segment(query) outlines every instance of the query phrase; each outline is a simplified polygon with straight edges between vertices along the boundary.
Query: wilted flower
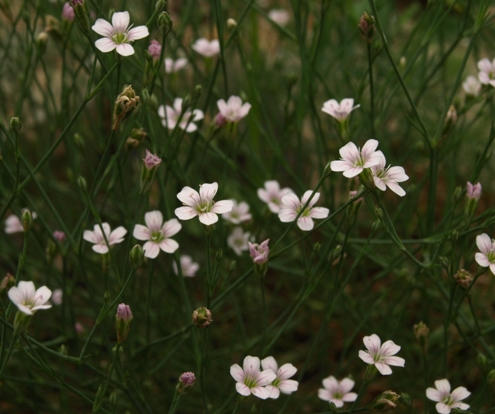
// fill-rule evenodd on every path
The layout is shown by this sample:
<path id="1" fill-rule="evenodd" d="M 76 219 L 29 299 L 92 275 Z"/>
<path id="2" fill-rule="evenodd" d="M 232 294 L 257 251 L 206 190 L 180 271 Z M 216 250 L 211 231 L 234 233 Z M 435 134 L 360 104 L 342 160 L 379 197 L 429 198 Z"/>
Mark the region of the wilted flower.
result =
<path id="1" fill-rule="evenodd" d="M 427 350 L 428 346 L 428 339 L 429 331 L 430 331 L 426 324 L 425 325 L 422 321 L 413 326 L 414 334 L 416 339 L 423 349 L 425 351 Z"/>
<path id="2" fill-rule="evenodd" d="M 290 15 L 288 11 L 284 9 L 273 9 L 268 12 L 268 16 L 270 20 L 271 20 L 280 26 L 284 26 L 287 25 L 290 19 Z"/>
<path id="3" fill-rule="evenodd" d="M 144 165 L 146 169 L 150 170 L 158 166 L 163 161 L 157 155 L 153 154 L 148 150 L 146 148 L 146 155 L 144 159 L 143 158 Z"/>
<path id="4" fill-rule="evenodd" d="M 170 130 L 174 129 L 179 121 L 180 119 L 179 127 L 187 132 L 193 132 L 197 130 L 196 122 L 203 119 L 204 115 L 202 111 L 198 109 L 194 109 L 193 111 L 186 110 L 182 114 L 182 105 L 183 101 L 182 98 L 176 98 L 174 101 L 173 107 L 161 105 L 158 110 L 158 114 L 162 119 L 162 124 Z"/>
<path id="5" fill-rule="evenodd" d="M 247 103 L 247 102 L 243 104 L 241 98 L 237 96 L 231 96 L 226 103 L 225 100 L 221 99 L 217 101 L 217 106 L 219 110 L 221 115 L 226 122 L 236 123 L 237 122 L 246 116 L 251 108 L 251 104 Z"/>
<path id="6" fill-rule="evenodd" d="M 297 368 L 289 363 L 285 364 L 278 368 L 276 360 L 270 356 L 261 360 L 261 365 L 264 370 L 272 370 L 276 374 L 276 378 L 270 384 L 265 387 L 270 393 L 269 398 L 276 399 L 280 396 L 280 392 L 287 394 L 297 391 L 298 387 L 298 381 L 288 379 L 297 373 Z"/>
<path id="7" fill-rule="evenodd" d="M 495 87 L 495 59 L 491 63 L 486 57 L 478 62 L 478 67 L 480 71 L 478 75 L 479 81 L 483 84 L 490 85 Z"/>
<path id="8" fill-rule="evenodd" d="M 343 159 L 331 162 L 331 170 L 337 172 L 343 172 L 344 177 L 351 178 L 360 174 L 365 168 L 369 168 L 375 165 L 379 165 L 382 160 L 382 155 L 375 150 L 379 144 L 377 140 L 371 139 L 365 143 L 361 151 L 354 143 L 350 142 L 338 150 L 342 158 Z"/>
<path id="9" fill-rule="evenodd" d="M 478 264 L 483 267 L 490 267 L 491 272 L 495 275 L 495 242 L 485 233 L 477 236 L 476 241 L 477 246 L 479 249 L 481 251 L 475 254 L 475 259 Z"/>
<path id="10" fill-rule="evenodd" d="M 280 189 L 279 183 L 275 180 L 274 180 L 264 182 L 264 188 L 259 188 L 257 191 L 258 196 L 261 200 L 267 204 L 271 212 L 276 213 L 280 212 L 281 204 L 281 199 L 286 195 L 293 192 L 290 188 L 286 188 Z"/>
<path id="11" fill-rule="evenodd" d="M 359 356 L 366 364 L 374 365 L 382 375 L 389 375 L 393 373 L 389 365 L 404 367 L 405 361 L 403 358 L 394 356 L 401 348 L 400 346 L 396 345 L 393 341 L 389 340 L 381 345 L 381 340 L 375 333 L 370 336 L 364 336 L 363 341 L 368 351 L 359 350 Z"/>
<path id="12" fill-rule="evenodd" d="M 12 287 L 8 292 L 8 297 L 21 312 L 27 315 L 34 315 L 35 312 L 39 310 L 51 308 L 51 304 L 47 304 L 52 294 L 51 290 L 45 286 L 41 287 L 36 290 L 33 282 L 29 281 L 20 281 L 17 287 Z"/>
<path id="13" fill-rule="evenodd" d="M 211 57 L 218 54 L 220 51 L 220 45 L 218 40 L 216 39 L 209 41 L 205 38 L 201 38 L 196 40 L 192 46 L 195 51 L 205 57 Z"/>
<path id="14" fill-rule="evenodd" d="M 357 398 L 357 394 L 353 392 L 350 392 L 354 386 L 355 382 L 349 378 L 345 378 L 339 381 L 333 376 L 329 376 L 322 381 L 324 388 L 320 388 L 318 391 L 318 397 L 323 400 L 333 403 L 338 408 L 342 408 L 345 402 L 354 402 Z"/>
<path id="15" fill-rule="evenodd" d="M 261 399 L 268 399 L 272 392 L 265 387 L 271 383 L 276 379 L 277 375 L 272 369 L 267 369 L 260 372 L 260 360 L 258 357 L 246 356 L 243 363 L 243 369 L 237 364 L 232 365 L 230 369 L 231 376 L 237 381 L 236 385 L 236 389 L 238 393 L 244 396 L 248 396 L 252 394 Z"/>
<path id="16" fill-rule="evenodd" d="M 398 184 L 399 182 L 403 182 L 409 179 L 403 167 L 386 167 L 386 161 L 385 157 L 381 151 L 376 151 L 375 153 L 379 158 L 380 162 L 376 165 L 371 166 L 372 173 L 374 182 L 377 188 L 384 192 L 388 186 L 394 193 L 400 196 L 404 196 L 406 193 Z"/>
<path id="17" fill-rule="evenodd" d="M 163 222 L 163 214 L 159 211 L 152 211 L 145 214 L 145 220 L 146 226 L 136 224 L 134 228 L 133 235 L 136 239 L 147 242 L 143 245 L 144 255 L 147 257 L 152 259 L 156 258 L 161 250 L 167 253 L 173 253 L 178 249 L 179 245 L 176 241 L 170 238 L 179 232 L 181 228 L 181 225 L 176 218 Z"/>
<path id="18" fill-rule="evenodd" d="M 235 200 L 231 199 L 233 206 L 231 211 L 223 214 L 222 217 L 226 220 L 234 224 L 238 224 L 244 221 L 251 220 L 252 216 L 249 212 L 249 205 L 243 201 L 239 203 Z"/>
<path id="19" fill-rule="evenodd" d="M 467 404 L 460 402 L 472 394 L 464 387 L 459 387 L 451 392 L 451 385 L 447 379 L 443 379 L 435 381 L 435 388 L 427 388 L 426 393 L 428 399 L 437 402 L 436 407 L 437 412 L 441 414 L 449 414 L 453 408 L 458 408 L 461 410 L 467 410 L 470 406 Z"/>
<path id="20" fill-rule="evenodd" d="M 179 58 L 175 61 L 171 58 L 165 58 L 164 62 L 165 64 L 165 72 L 169 74 L 171 73 L 175 73 L 187 66 L 188 62 L 186 58 Z"/>
<path id="21" fill-rule="evenodd" d="M 481 196 L 482 188 L 481 183 L 477 183 L 473 185 L 472 183 L 468 182 L 467 181 L 466 188 L 466 197 L 470 199 L 473 199 L 477 201 L 479 200 Z"/>
<path id="22" fill-rule="evenodd" d="M 208 226 L 217 222 L 218 218 L 217 214 L 223 214 L 232 210 L 233 204 L 232 200 L 223 200 L 216 202 L 213 199 L 218 189 L 218 184 L 216 182 L 209 184 L 207 183 L 200 185 L 200 193 L 190 187 L 186 186 L 177 194 L 177 198 L 184 204 L 184 207 L 180 207 L 175 210 L 176 216 L 181 220 L 188 220 L 198 216 L 201 223 Z"/>
<path id="23" fill-rule="evenodd" d="M 268 244 L 270 239 L 267 239 L 260 244 L 248 242 L 249 249 L 250 255 L 253 260 L 254 264 L 262 264 L 268 262 L 269 250 L 270 250 Z"/>
<path id="24" fill-rule="evenodd" d="M 454 276 L 454 280 L 463 288 L 466 289 L 469 287 L 473 280 L 473 275 L 468 271 L 464 269 L 460 269 Z"/>
<path id="25" fill-rule="evenodd" d="M 352 111 L 361 106 L 359 105 L 353 106 L 354 100 L 355 99 L 349 98 L 342 100 L 340 104 L 335 100 L 331 99 L 323 103 L 322 111 L 334 117 L 337 121 L 342 122 L 346 120 L 349 116 Z"/>
<path id="26" fill-rule="evenodd" d="M 192 317 L 192 321 L 195 326 L 199 328 L 204 328 L 210 325 L 213 321 L 211 311 L 205 307 L 200 307 L 193 312 Z"/>
<path id="27" fill-rule="evenodd" d="M 64 20 L 71 22 L 74 20 L 75 16 L 74 10 L 70 4 L 69 3 L 65 3 L 63 7 L 62 13 L 61 16 Z"/>
<path id="28" fill-rule="evenodd" d="M 94 225 L 94 231 L 85 230 L 83 234 L 83 239 L 94 244 L 91 248 L 96 252 L 102 254 L 108 253 L 110 245 L 121 243 L 124 239 L 124 237 L 127 231 L 124 227 L 120 226 L 113 231 L 112 232 L 109 223 L 102 223 L 103 230 L 108 242 L 108 246 L 99 224 Z"/>
<path id="29" fill-rule="evenodd" d="M 300 201 L 294 193 L 290 193 L 284 196 L 281 201 L 282 205 L 278 214 L 279 218 L 282 222 L 290 222 L 294 221 L 299 213 L 310 198 L 314 191 L 308 190 L 304 194 Z M 327 217 L 330 209 L 322 207 L 313 207 L 320 197 L 320 193 L 316 192 L 307 206 L 297 220 L 297 224 L 300 229 L 304 231 L 309 231 L 313 229 L 314 225 L 313 219 L 323 219 Z"/>
<path id="30" fill-rule="evenodd" d="M 127 119 L 132 113 L 136 109 L 140 106 L 140 97 L 136 95 L 135 91 L 133 90 L 132 85 L 127 85 L 123 90 L 118 96 L 115 103 L 114 112 L 114 119 L 115 117 L 113 128 L 115 131 L 119 127 L 121 123 Z"/>
<path id="31" fill-rule="evenodd" d="M 374 399 L 371 405 L 372 409 L 376 411 L 387 411 L 394 410 L 397 406 L 397 402 L 402 396 L 391 390 L 387 390 Z"/>
<path id="32" fill-rule="evenodd" d="M 480 82 L 476 77 L 471 75 L 466 78 L 466 79 L 462 84 L 462 86 L 464 90 L 467 95 L 476 96 L 478 96 L 481 90 L 482 86 Z"/>
<path id="33" fill-rule="evenodd" d="M 112 24 L 103 19 L 99 18 L 92 27 L 92 30 L 105 38 L 96 40 L 95 45 L 100 51 L 105 53 L 116 49 L 117 53 L 123 56 L 128 56 L 134 54 L 134 48 L 129 43 L 148 36 L 149 32 L 146 26 L 140 26 L 130 29 L 129 27 L 130 17 L 128 11 L 123 12 L 115 12 L 112 16 Z"/>
<path id="34" fill-rule="evenodd" d="M 199 264 L 194 262 L 192 258 L 190 256 L 186 255 L 181 255 L 180 258 L 180 263 L 182 274 L 182 276 L 187 277 L 194 277 L 199 269 Z M 176 263 L 175 260 L 172 264 L 173 270 L 176 275 L 179 275 L 178 268 Z"/>
<path id="35" fill-rule="evenodd" d="M 248 250 L 248 241 L 250 237 L 250 232 L 244 232 L 242 227 L 235 227 L 232 232 L 227 239 L 227 245 L 234 250 L 235 253 L 240 256 L 242 255 L 242 252 Z"/>

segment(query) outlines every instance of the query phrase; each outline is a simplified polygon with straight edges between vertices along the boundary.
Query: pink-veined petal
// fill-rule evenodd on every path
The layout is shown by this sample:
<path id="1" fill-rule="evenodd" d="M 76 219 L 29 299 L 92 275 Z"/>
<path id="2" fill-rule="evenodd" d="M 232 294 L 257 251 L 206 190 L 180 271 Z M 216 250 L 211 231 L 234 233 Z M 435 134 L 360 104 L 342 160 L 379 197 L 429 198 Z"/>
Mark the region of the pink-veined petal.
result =
<path id="1" fill-rule="evenodd" d="M 172 237 L 176 234 L 181 230 L 182 226 L 177 219 L 171 219 L 164 223 L 163 228 L 162 226 L 162 231 L 166 238 Z"/>
<path id="2" fill-rule="evenodd" d="M 273 371 L 277 373 L 277 377 L 281 380 L 286 380 L 291 377 L 294 376 L 297 371 L 297 368 L 293 365 L 289 363 L 288 363 L 281 366 L 278 371 L 276 370 Z"/>
<path id="3" fill-rule="evenodd" d="M 387 185 L 390 189 L 392 191 L 396 194 L 402 197 L 406 195 L 406 194 L 405 190 L 396 183 L 394 182 L 388 182 Z"/>
<path id="4" fill-rule="evenodd" d="M 257 374 L 258 379 L 257 383 L 261 386 L 265 386 L 270 384 L 275 380 L 277 376 L 275 372 L 270 369 L 267 369 L 262 371 Z"/>
<path id="5" fill-rule="evenodd" d="M 245 383 L 237 382 L 236 385 L 236 389 L 238 393 L 244 396 L 249 396 L 251 393 L 251 389 L 244 384 Z"/>
<path id="6" fill-rule="evenodd" d="M 134 228 L 133 235 L 133 237 L 139 240 L 149 240 L 151 235 L 151 233 L 149 229 L 145 226 L 138 224 L 136 224 Z"/>
<path id="7" fill-rule="evenodd" d="M 390 340 L 384 342 L 381 347 L 381 352 L 382 356 L 387 356 L 394 355 L 400 351 L 401 347 Z"/>
<path id="8" fill-rule="evenodd" d="M 349 378 L 344 378 L 340 383 L 340 385 L 344 394 L 346 394 L 354 387 L 355 383 L 355 381 L 354 381 Z"/>
<path id="9" fill-rule="evenodd" d="M 157 257 L 159 253 L 160 249 L 159 245 L 153 242 L 149 241 L 143 245 L 144 255 L 146 257 L 153 259 Z"/>
<path id="10" fill-rule="evenodd" d="M 122 242 L 124 237 L 127 233 L 127 231 L 123 226 L 119 226 L 111 232 L 109 239 L 109 243 L 112 244 L 110 245 Z"/>
<path id="11" fill-rule="evenodd" d="M 378 146 L 379 142 L 378 141 L 374 139 L 369 139 L 365 144 L 361 150 L 361 154 L 363 159 L 369 159 L 373 154 Z"/>
<path id="12" fill-rule="evenodd" d="M 288 208 L 282 208 L 278 213 L 279 218 L 281 222 L 290 222 L 294 221 L 297 215 L 298 214 L 294 211 Z"/>
<path id="13" fill-rule="evenodd" d="M 392 373 L 392 369 L 386 364 L 382 362 L 376 362 L 375 365 L 378 371 L 383 375 L 391 375 Z"/>
<path id="14" fill-rule="evenodd" d="M 125 11 L 123 12 L 115 12 L 112 16 L 112 25 L 114 29 L 115 33 L 124 33 L 128 27 L 129 25 L 130 19 L 129 12 Z"/>
<path id="15" fill-rule="evenodd" d="M 205 183 L 201 185 L 200 184 L 200 189 L 199 193 L 202 200 L 213 200 L 213 199 L 217 192 L 218 188 L 218 183 L 215 182 L 210 184 L 209 183 Z"/>
<path id="16" fill-rule="evenodd" d="M 470 393 L 465 387 L 458 387 L 452 391 L 451 396 L 454 401 L 460 401 L 468 397 L 471 395 L 471 391 Z"/>
<path id="17" fill-rule="evenodd" d="M 149 31 L 147 27 L 143 25 L 144 26 L 141 26 L 135 27 L 129 30 L 127 34 L 127 40 L 129 41 L 133 41 L 147 37 L 149 35 Z"/>
<path id="18" fill-rule="evenodd" d="M 175 215 L 181 220 L 189 220 L 197 216 L 198 212 L 192 208 L 190 207 L 178 207 L 180 208 L 175 209 Z"/>
<path id="19" fill-rule="evenodd" d="M 160 249 L 167 253 L 171 254 L 175 252 L 179 247 L 179 245 L 175 240 L 171 239 L 166 239 L 162 241 L 161 241 L 159 245 Z"/>
<path id="20" fill-rule="evenodd" d="M 115 49 L 117 45 L 116 44 L 112 39 L 106 38 L 102 38 L 97 40 L 96 39 L 95 45 L 101 52 L 106 53 L 111 51 Z"/>
<path id="21" fill-rule="evenodd" d="M 269 392 L 266 388 L 259 386 L 251 389 L 252 394 L 259 398 L 264 400 L 268 398 L 269 398 L 270 394 L 270 390 Z"/>
<path id="22" fill-rule="evenodd" d="M 270 393 L 269 398 L 274 399 L 275 399 L 279 398 L 280 394 L 280 390 L 276 387 L 271 385 L 269 385 L 265 387 L 269 392 Z"/>
<path id="23" fill-rule="evenodd" d="M 436 404 L 436 409 L 439 414 L 449 414 L 451 411 L 451 407 L 441 402 L 440 402 Z"/>
<path id="24" fill-rule="evenodd" d="M 342 399 L 343 401 L 348 402 L 352 402 L 356 400 L 357 398 L 357 393 L 351 392 L 347 393 L 342 397 Z"/>
<path id="25" fill-rule="evenodd" d="M 211 213 L 222 214 L 227 213 L 231 211 L 232 211 L 233 205 L 233 204 L 232 200 L 223 200 L 215 202 L 211 209 Z"/>
<path id="26" fill-rule="evenodd" d="M 297 221 L 297 224 L 300 229 L 304 231 L 309 231 L 313 229 L 314 227 L 314 223 L 311 217 L 299 217 Z"/>
<path id="27" fill-rule="evenodd" d="M 149 212 L 148 211 L 145 215 L 145 221 L 146 225 L 149 229 L 151 232 L 160 230 L 162 226 L 163 222 L 163 216 L 161 212 L 157 210 Z"/>
<path id="28" fill-rule="evenodd" d="M 477 246 L 480 251 L 484 254 L 486 255 L 489 253 L 493 246 L 492 241 L 489 236 L 485 233 L 482 234 L 477 236 L 476 241 Z"/>
<path id="29" fill-rule="evenodd" d="M 101 18 L 97 19 L 92 27 L 92 30 L 96 32 L 98 34 L 107 38 L 108 38 L 112 37 L 114 33 L 114 29 L 112 25 L 107 21 Z"/>
<path id="30" fill-rule="evenodd" d="M 294 380 L 287 379 L 283 381 L 279 384 L 279 388 L 282 393 L 286 394 L 290 394 L 293 392 L 297 391 L 299 383 L 298 382 Z"/>
<path id="31" fill-rule="evenodd" d="M 199 214 L 199 219 L 202 224 L 207 225 L 211 225 L 217 222 L 218 221 L 218 217 L 217 214 L 210 212 L 205 213 Z"/>
<path id="32" fill-rule="evenodd" d="M 383 358 L 383 362 L 388 365 L 403 367 L 405 366 L 405 361 L 403 358 L 395 356 L 388 356 L 390 357 L 385 357 Z"/>
<path id="33" fill-rule="evenodd" d="M 323 219 L 327 217 L 328 217 L 330 211 L 328 208 L 322 207 L 315 207 L 311 209 L 310 213 L 310 217 L 317 219 Z"/>
<path id="34" fill-rule="evenodd" d="M 233 364 L 230 369 L 230 373 L 234 380 L 238 382 L 243 382 L 244 380 L 244 372 L 242 368 L 237 364 Z"/>
<path id="35" fill-rule="evenodd" d="M 264 370 L 270 369 L 274 372 L 277 372 L 278 368 L 276 361 L 272 356 L 269 356 L 261 360 L 261 365 Z M 249 243 L 250 245 L 252 244 L 250 243 Z"/>
<path id="36" fill-rule="evenodd" d="M 363 168 L 361 167 L 352 167 L 343 172 L 343 175 L 347 178 L 352 178 L 360 174 L 363 170 Z"/>
<path id="37" fill-rule="evenodd" d="M 244 358 L 243 363 L 243 368 L 245 373 L 253 376 L 258 374 L 260 369 L 260 360 L 258 357 L 254 357 L 249 355 Z"/>
<path id="38" fill-rule="evenodd" d="M 177 198 L 184 204 L 192 207 L 200 204 L 200 196 L 198 192 L 192 188 L 188 186 L 186 186 L 177 194 Z"/>
<path id="39" fill-rule="evenodd" d="M 485 254 L 478 252 L 475 255 L 475 259 L 478 264 L 483 267 L 486 267 L 490 266 L 490 262 L 486 256 Z"/>
<path id="40" fill-rule="evenodd" d="M 337 161 L 332 161 L 330 165 L 332 171 L 336 172 L 340 172 L 345 171 L 350 168 L 352 168 L 349 163 L 348 161 L 342 160 L 335 160 Z"/>
<path id="41" fill-rule="evenodd" d="M 100 254 L 105 254 L 109 251 L 108 246 L 107 246 L 104 244 L 94 244 L 92 247 L 92 249 L 96 252 Z"/>
<path id="42" fill-rule="evenodd" d="M 118 53 L 123 56 L 129 56 L 134 54 L 134 49 L 130 44 L 126 43 L 121 43 L 123 44 L 118 44 L 116 47 L 117 53 Z"/>
<path id="43" fill-rule="evenodd" d="M 373 358 L 368 352 L 361 350 L 359 352 L 359 356 L 365 363 L 370 364 L 374 364 L 375 362 Z"/>

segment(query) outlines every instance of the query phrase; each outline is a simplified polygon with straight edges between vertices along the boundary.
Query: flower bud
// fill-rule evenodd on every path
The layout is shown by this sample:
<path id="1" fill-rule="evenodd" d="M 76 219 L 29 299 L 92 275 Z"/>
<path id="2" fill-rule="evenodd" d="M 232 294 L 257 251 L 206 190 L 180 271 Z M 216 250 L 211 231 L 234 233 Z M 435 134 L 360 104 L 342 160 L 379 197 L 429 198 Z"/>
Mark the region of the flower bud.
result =
<path id="1" fill-rule="evenodd" d="M 168 33 L 172 27 L 173 23 L 168 13 L 167 12 L 163 12 L 158 16 L 157 21 L 159 29 L 162 33 Z"/>
<path id="2" fill-rule="evenodd" d="M 443 256 L 442 255 L 439 259 L 441 265 L 447 270 L 448 270 L 450 263 L 447 257 Z"/>
<path id="3" fill-rule="evenodd" d="M 126 150 L 129 150 L 133 148 L 136 148 L 146 139 L 147 135 L 143 128 L 133 128 L 131 131 L 130 135 L 127 139 L 125 145 Z"/>
<path id="4" fill-rule="evenodd" d="M 38 56 L 42 56 L 45 52 L 48 38 L 48 34 L 46 32 L 42 32 L 37 36 L 36 40 L 37 50 Z"/>
<path id="5" fill-rule="evenodd" d="M 360 32 L 361 36 L 365 39 L 368 44 L 371 44 L 376 31 L 374 24 L 375 20 L 374 17 L 366 12 L 364 12 L 362 16 L 358 25 Z"/>
<path id="6" fill-rule="evenodd" d="M 31 212 L 27 209 L 23 209 L 22 211 L 21 220 L 23 226 L 24 232 L 28 232 L 31 228 L 33 224 L 33 216 Z"/>
<path id="7" fill-rule="evenodd" d="M 204 328 L 208 326 L 213 322 L 212 317 L 211 311 L 205 307 L 200 307 L 193 312 L 192 317 L 192 321 L 195 326 L 199 328 Z"/>
<path id="8" fill-rule="evenodd" d="M 140 98 L 136 94 L 131 85 L 127 85 L 129 86 L 124 87 L 123 91 L 119 94 L 115 103 L 114 114 L 114 119 L 115 117 L 113 128 L 115 130 L 119 129 L 120 124 L 130 116 L 134 110 L 138 108 L 140 103 Z"/>
<path id="9" fill-rule="evenodd" d="M 15 277 L 8 273 L 7 274 L 0 283 L 0 297 L 1 297 L 5 296 L 6 292 L 8 292 L 9 289 L 15 285 Z"/>
<path id="10" fill-rule="evenodd" d="M 481 196 L 482 188 L 481 184 L 479 182 L 474 185 L 467 181 L 466 188 L 466 197 L 465 214 L 469 221 L 473 217 L 479 200 Z"/>
<path id="11" fill-rule="evenodd" d="M 481 353 L 479 353 L 477 357 L 478 366 L 479 366 L 482 371 L 485 371 L 487 366 L 487 359 L 485 355 Z"/>
<path id="12" fill-rule="evenodd" d="M 166 5 L 166 1 L 164 0 L 158 0 L 156 3 L 155 7 L 155 11 L 158 12 L 162 10 L 165 6 Z"/>
<path id="13" fill-rule="evenodd" d="M 85 0 L 70 0 L 70 4 L 74 11 L 75 19 L 81 31 L 86 35 L 90 35 L 90 21 L 88 12 L 85 4 Z"/>
<path id="14" fill-rule="evenodd" d="M 349 226 L 353 225 L 357 218 L 358 213 L 364 199 L 363 197 L 360 197 L 349 205 L 346 210 L 347 218 L 347 225 Z M 349 201 L 357 196 L 358 192 L 354 190 L 349 192 Z"/>
<path id="15" fill-rule="evenodd" d="M 116 316 L 116 322 L 117 342 L 122 343 L 126 340 L 130 329 L 130 322 L 132 321 L 133 317 L 130 306 L 123 303 L 118 305 Z"/>
<path id="16" fill-rule="evenodd" d="M 32 317 L 32 315 L 25 314 L 25 313 L 21 311 L 17 311 L 14 321 L 14 336 L 17 336 L 24 332 L 28 327 L 31 321 Z"/>
<path id="17" fill-rule="evenodd" d="M 162 47 L 160 43 L 156 40 L 151 40 L 151 42 L 148 48 L 148 51 L 151 57 L 155 60 L 159 58 L 161 54 Z"/>
<path id="18" fill-rule="evenodd" d="M 409 394 L 403 392 L 403 393 L 400 394 L 401 399 L 400 397 L 399 403 L 400 403 L 405 406 L 411 408 L 412 406 L 412 400 Z"/>
<path id="19" fill-rule="evenodd" d="M 56 255 L 58 250 L 57 247 L 57 246 L 53 240 L 52 239 L 48 239 L 46 250 L 46 254 L 47 262 L 50 263 L 52 262 Z"/>
<path id="20" fill-rule="evenodd" d="M 104 302 L 105 304 L 109 302 L 110 298 L 110 293 L 107 291 L 105 291 L 104 296 Z"/>
<path id="21" fill-rule="evenodd" d="M 466 289 L 469 287 L 473 280 L 473 275 L 468 271 L 464 269 L 460 269 L 454 276 L 454 280 L 456 281 L 458 285 L 464 289 Z"/>
<path id="22" fill-rule="evenodd" d="M 22 127 L 22 125 L 19 119 L 19 118 L 14 116 L 10 118 L 10 125 L 15 134 L 18 135 L 18 134 Z"/>
<path id="23" fill-rule="evenodd" d="M 387 411 L 395 409 L 397 406 L 397 402 L 401 397 L 400 395 L 390 390 L 384 392 L 375 399 L 371 404 L 371 408 L 376 411 Z"/>
<path id="24" fill-rule="evenodd" d="M 158 156 L 153 154 L 146 149 L 146 155 L 143 160 L 143 164 L 141 172 L 140 189 L 141 193 L 144 193 L 150 190 L 152 184 L 154 180 L 158 167 L 162 161 Z"/>
<path id="25" fill-rule="evenodd" d="M 194 98 L 197 99 L 201 96 L 202 92 L 202 86 L 198 84 L 198 85 L 195 86 L 194 94 Z"/>
<path id="26" fill-rule="evenodd" d="M 66 240 L 66 236 L 64 232 L 62 231 L 55 230 L 53 233 L 53 237 L 58 241 L 62 243 L 63 242 Z"/>
<path id="27" fill-rule="evenodd" d="M 86 191 L 87 187 L 87 184 L 85 178 L 81 176 L 78 176 L 77 181 L 78 186 L 82 189 L 80 190 Z"/>
<path id="28" fill-rule="evenodd" d="M 61 15 L 62 19 L 63 19 L 70 22 L 74 21 L 75 17 L 74 9 L 73 9 L 69 3 L 65 3 L 63 7 L 62 13 Z"/>
<path id="29" fill-rule="evenodd" d="M 227 21 L 227 27 L 230 29 L 232 29 L 236 27 L 237 26 L 237 22 L 233 18 L 229 18 Z"/>
<path id="30" fill-rule="evenodd" d="M 179 377 L 179 381 L 176 387 L 178 393 L 183 394 L 187 393 L 193 386 L 196 380 L 195 375 L 193 372 L 185 372 Z"/>
<path id="31" fill-rule="evenodd" d="M 428 347 L 428 341 L 429 329 L 426 324 L 425 325 L 422 321 L 417 324 L 415 324 L 413 328 L 415 337 L 416 339 L 420 345 L 425 353 Z"/>
<path id="32" fill-rule="evenodd" d="M 135 270 L 143 266 L 144 264 L 144 252 L 142 248 L 139 244 L 136 244 L 131 250 L 129 255 L 130 259 L 132 265 Z"/>

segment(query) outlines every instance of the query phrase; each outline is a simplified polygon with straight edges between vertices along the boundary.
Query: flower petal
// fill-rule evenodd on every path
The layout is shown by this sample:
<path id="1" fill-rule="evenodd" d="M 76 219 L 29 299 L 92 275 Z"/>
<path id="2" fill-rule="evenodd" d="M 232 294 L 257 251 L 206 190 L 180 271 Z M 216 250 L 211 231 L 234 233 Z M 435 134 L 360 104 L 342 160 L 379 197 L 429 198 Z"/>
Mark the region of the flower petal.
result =
<path id="1" fill-rule="evenodd" d="M 129 25 L 130 19 L 129 12 L 125 11 L 123 12 L 115 12 L 112 16 L 112 25 L 114 29 L 115 33 L 124 33 L 128 27 Z"/>
<path id="2" fill-rule="evenodd" d="M 126 43 L 121 43 L 123 44 L 118 44 L 116 47 L 117 53 L 118 53 L 123 56 L 129 56 L 134 54 L 134 49 L 131 45 Z"/>
<path id="3" fill-rule="evenodd" d="M 174 214 L 181 220 L 188 220 L 193 218 L 198 215 L 198 212 L 193 209 L 190 207 L 180 207 L 176 209 L 175 208 Z"/>
<path id="4" fill-rule="evenodd" d="M 112 25 L 107 21 L 101 18 L 97 19 L 92 27 L 92 30 L 96 32 L 98 34 L 107 38 L 108 38 L 112 37 L 114 33 L 114 29 Z"/>
<path id="5" fill-rule="evenodd" d="M 160 249 L 159 245 L 153 242 L 149 241 L 143 245 L 144 255 L 146 257 L 153 259 L 157 257 L 159 253 Z"/>
<path id="6" fill-rule="evenodd" d="M 199 219 L 201 223 L 207 225 L 207 226 L 215 223 L 218 221 L 218 217 L 217 214 L 210 212 L 206 212 L 208 213 L 199 214 Z"/>
<path id="7" fill-rule="evenodd" d="M 116 44 L 112 39 L 106 38 L 102 38 L 97 40 L 96 39 L 95 45 L 101 52 L 105 53 L 110 52 L 115 49 L 117 45 Z"/>
<path id="8" fill-rule="evenodd" d="M 151 233 L 149 229 L 145 226 L 138 224 L 136 224 L 134 228 L 133 235 L 133 237 L 137 239 L 138 240 L 149 240 L 151 235 Z"/>
<path id="9" fill-rule="evenodd" d="M 179 245 L 175 240 L 171 239 L 166 239 L 162 241 L 161 241 L 159 245 L 160 249 L 167 253 L 173 254 L 179 247 Z"/>
<path id="10" fill-rule="evenodd" d="M 141 26 L 135 27 L 129 30 L 127 34 L 127 39 L 128 41 L 132 41 L 144 38 L 148 36 L 149 35 L 149 31 L 147 27 L 143 25 Z"/>

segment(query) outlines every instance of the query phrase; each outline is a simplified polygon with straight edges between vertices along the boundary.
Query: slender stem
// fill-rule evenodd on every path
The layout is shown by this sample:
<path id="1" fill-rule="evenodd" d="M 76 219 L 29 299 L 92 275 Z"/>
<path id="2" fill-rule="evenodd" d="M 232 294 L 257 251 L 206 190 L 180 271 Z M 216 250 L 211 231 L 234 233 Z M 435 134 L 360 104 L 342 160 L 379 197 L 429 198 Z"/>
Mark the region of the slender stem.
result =
<path id="1" fill-rule="evenodd" d="M 146 335 L 147 343 L 151 342 L 150 341 L 150 331 L 151 327 L 150 318 L 150 314 L 152 298 L 151 299 L 152 294 L 153 278 L 153 272 L 154 262 L 152 259 L 148 271 L 147 295 L 146 310 Z"/>
<path id="2" fill-rule="evenodd" d="M 374 94 L 373 70 L 372 68 L 373 62 L 371 43 L 367 43 L 368 63 L 369 78 L 370 90 L 370 113 L 372 132 L 372 137 L 375 137 L 375 117 Z"/>

